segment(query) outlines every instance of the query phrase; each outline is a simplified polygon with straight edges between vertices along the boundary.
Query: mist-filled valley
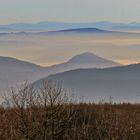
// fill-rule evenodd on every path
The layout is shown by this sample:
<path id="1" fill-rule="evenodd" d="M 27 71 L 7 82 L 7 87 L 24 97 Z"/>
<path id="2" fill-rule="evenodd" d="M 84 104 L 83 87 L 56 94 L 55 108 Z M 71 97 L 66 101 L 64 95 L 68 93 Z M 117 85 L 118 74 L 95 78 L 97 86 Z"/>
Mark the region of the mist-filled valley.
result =
<path id="1" fill-rule="evenodd" d="M 64 81 L 64 88 L 70 91 L 74 91 L 76 95 L 90 99 L 95 97 L 95 101 L 99 101 L 99 99 L 108 99 L 112 97 L 116 98 L 116 101 L 131 101 L 135 102 L 139 94 L 139 79 L 138 77 L 139 73 L 135 67 L 132 67 L 132 71 L 133 72 L 129 73 L 130 69 L 126 67 L 126 71 L 124 72 L 114 73 L 118 67 L 125 65 L 135 64 L 139 63 L 140 59 L 139 52 L 140 54 L 140 34 L 138 33 L 131 32 L 115 31 L 103 30 L 95 28 L 79 28 L 75 29 L 71 29 L 45 32 L 37 31 L 39 32 L 18 32 L 0 33 L 0 57 L 0 77 L 0 87 L 2 92 L 10 87 L 14 86 L 18 86 L 27 81 L 33 83 L 47 77 L 51 75 L 57 74 L 68 71 L 80 69 L 87 69 L 87 73 L 83 73 L 79 78 L 78 75 L 72 74 L 69 78 L 69 75 L 65 75 L 63 80 L 60 76 L 57 80 L 55 77 L 55 81 Z M 108 74 L 106 74 L 106 68 L 111 68 L 114 67 L 113 72 L 112 71 Z M 71 84 L 70 80 L 74 76 L 76 79 Z M 93 69 L 91 75 L 88 74 L 88 70 Z M 138 74 L 133 77 L 135 70 Z M 90 75 L 93 78 L 90 82 Z M 85 89 L 80 89 L 81 85 Z M 120 87 L 118 86 L 117 82 L 119 82 Z M 79 70 L 78 74 L 82 73 Z M 119 78 L 119 81 L 114 77 Z M 127 89 L 128 86 L 131 90 Z M 101 74 L 100 71 L 104 71 Z M 135 94 L 135 97 L 132 95 Z M 85 76 L 85 78 L 81 77 Z M 84 85 L 82 84 L 87 83 Z M 77 87 L 73 86 L 76 85 Z"/>
<path id="2" fill-rule="evenodd" d="M 0 33 L 0 55 L 3 56 L 15 57 L 19 59 L 35 63 L 36 64 L 44 66 L 48 66 L 60 63 L 65 62 L 73 56 L 84 52 L 91 52 L 99 56 L 124 64 L 138 63 L 140 59 L 139 53 L 140 49 L 140 39 L 139 41 L 140 34 L 130 33 L 97 33 L 99 34 L 93 33 L 81 33 L 77 34 L 73 33 L 67 34 L 68 33 L 54 34 L 52 35 L 36 33 L 30 34 L 25 32 L 17 34 L 12 33 L 4 35 Z"/>

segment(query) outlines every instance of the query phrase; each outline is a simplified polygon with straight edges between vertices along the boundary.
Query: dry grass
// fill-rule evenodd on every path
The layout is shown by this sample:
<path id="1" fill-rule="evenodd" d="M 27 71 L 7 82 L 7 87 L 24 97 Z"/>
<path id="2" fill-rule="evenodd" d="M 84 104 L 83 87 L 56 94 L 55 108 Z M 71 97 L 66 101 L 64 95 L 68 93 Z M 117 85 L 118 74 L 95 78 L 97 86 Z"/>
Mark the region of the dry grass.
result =
<path id="1" fill-rule="evenodd" d="M 10 100 L 8 100 L 7 107 L 0 107 L 0 140 L 140 140 L 140 104 L 114 104 L 110 103 L 106 104 L 92 104 L 76 103 L 73 99 L 69 99 L 67 95 L 63 91 L 60 85 L 53 84 L 50 82 L 46 82 L 41 89 L 37 94 L 33 87 L 27 84 L 24 85 L 17 93 L 12 90 Z"/>

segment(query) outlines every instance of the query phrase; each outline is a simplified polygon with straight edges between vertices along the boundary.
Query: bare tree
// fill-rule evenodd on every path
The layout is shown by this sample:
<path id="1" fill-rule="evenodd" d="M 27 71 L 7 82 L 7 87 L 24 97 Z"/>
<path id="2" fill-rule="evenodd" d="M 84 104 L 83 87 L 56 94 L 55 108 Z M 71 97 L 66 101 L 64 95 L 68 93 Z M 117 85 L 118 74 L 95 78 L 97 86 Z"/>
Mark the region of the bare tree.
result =
<path id="1" fill-rule="evenodd" d="M 74 108 L 73 101 L 71 98 L 70 99 L 64 90 L 63 91 L 62 84 L 60 83 L 55 83 L 51 81 L 44 81 L 39 91 L 39 100 L 40 106 L 43 106 L 44 112 L 43 122 L 44 126 L 43 128 L 44 140 L 48 140 L 48 138 L 49 136 L 51 140 L 54 140 L 63 139 L 67 130 L 70 129 L 73 118 L 74 119 L 77 112 L 77 109 Z"/>
<path id="2" fill-rule="evenodd" d="M 14 88 L 11 88 L 10 93 L 11 95 L 9 99 L 6 98 L 6 101 L 11 108 L 14 108 L 14 111 L 16 116 L 16 120 L 15 124 L 11 124 L 18 128 L 16 132 L 18 137 L 18 139 L 29 140 L 33 140 L 37 139 L 44 140 L 54 140 L 63 139 L 68 129 L 70 129 L 72 125 L 72 121 L 74 118 L 76 114 L 77 110 L 74 106 L 73 101 L 71 98 L 70 99 L 64 90 L 63 91 L 62 85 L 61 83 L 57 83 L 50 81 L 44 81 L 41 87 L 36 88 L 32 85 L 28 83 L 27 82 L 22 85 L 18 90 Z"/>

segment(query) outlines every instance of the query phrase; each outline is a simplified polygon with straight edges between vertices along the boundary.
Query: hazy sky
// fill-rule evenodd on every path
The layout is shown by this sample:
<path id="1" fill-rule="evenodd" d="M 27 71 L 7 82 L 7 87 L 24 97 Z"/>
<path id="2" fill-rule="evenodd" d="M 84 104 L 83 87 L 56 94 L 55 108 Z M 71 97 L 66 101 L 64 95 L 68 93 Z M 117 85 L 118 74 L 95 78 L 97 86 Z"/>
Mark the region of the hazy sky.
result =
<path id="1" fill-rule="evenodd" d="M 0 24 L 10 23 L 21 22 L 30 22 L 47 21 L 45 20 L 54 21 L 76 22 L 87 22 L 102 21 L 107 20 L 117 22 L 134 22 L 132 21 L 140 22 L 139 14 L 140 12 L 140 0 L 0 0 Z"/>

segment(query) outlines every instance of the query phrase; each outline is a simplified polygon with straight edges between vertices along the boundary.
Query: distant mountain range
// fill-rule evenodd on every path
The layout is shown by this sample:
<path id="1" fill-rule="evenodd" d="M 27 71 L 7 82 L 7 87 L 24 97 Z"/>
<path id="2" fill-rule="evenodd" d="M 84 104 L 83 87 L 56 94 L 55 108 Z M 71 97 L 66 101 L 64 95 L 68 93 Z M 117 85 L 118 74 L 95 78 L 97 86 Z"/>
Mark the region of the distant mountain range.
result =
<path id="1" fill-rule="evenodd" d="M 123 36 L 127 37 L 125 36 L 131 36 L 140 37 L 140 33 L 130 32 L 118 31 L 104 30 L 97 28 L 76 28 L 74 29 L 75 28 L 71 29 L 60 30 L 54 31 L 40 31 L 34 32 L 30 31 L 14 32 L 2 32 L 1 31 L 0 36 L 13 35 L 21 36 L 24 35 L 34 35 L 49 36 L 64 35 L 62 36 L 71 35 L 86 35 L 84 36 L 88 35 L 88 36 L 90 35 L 101 36 L 99 35 L 103 36 L 101 35 L 112 36 L 119 36 L 119 37 Z"/>
<path id="2" fill-rule="evenodd" d="M 67 62 L 49 67 L 41 67 L 37 65 L 27 62 L 19 60 L 14 58 L 6 57 L 0 57 L 0 89 L 4 89 L 7 87 L 18 85 L 27 80 L 27 81 L 32 82 L 38 80 L 51 74 L 55 74 L 57 73 L 75 69 L 82 68 L 86 68 L 105 67 L 111 67 L 121 65 L 119 64 L 109 60 L 104 59 L 95 55 L 91 53 L 84 53 L 74 57 Z"/>
<path id="3" fill-rule="evenodd" d="M 140 30 L 140 23 L 132 22 L 134 23 L 114 23 L 106 21 L 99 22 L 87 23 L 71 23 L 55 22 L 51 22 L 45 21 L 47 22 L 41 22 L 33 24 L 29 23 L 22 23 L 12 24 L 4 25 L 0 25 L 0 32 L 22 31 L 52 31 L 68 29 L 85 28 L 99 28 L 105 30 Z"/>
<path id="4" fill-rule="evenodd" d="M 53 35 L 68 34 L 87 34 L 92 33 L 90 34 L 97 33 L 95 34 L 99 33 L 103 34 L 101 33 L 120 33 L 122 32 L 112 31 L 103 30 L 96 28 L 77 28 L 75 29 L 67 29 L 63 30 L 51 31 L 35 32 L 25 32 L 27 31 L 19 32 L 14 32 L 0 33 L 0 35 L 7 35 L 11 34 L 20 35 Z"/>
<path id="5" fill-rule="evenodd" d="M 139 96 L 140 94 L 140 64 L 136 64 L 127 66 L 122 66 L 119 64 L 109 60 L 100 57 L 88 52 L 73 56 L 68 62 L 67 62 L 52 66 L 48 67 L 41 67 L 37 65 L 27 62 L 19 60 L 14 58 L 4 57 L 0 57 L 0 93 L 8 87 L 17 86 L 27 80 L 34 83 L 36 86 L 40 86 L 43 81 L 44 80 L 48 79 L 56 81 L 62 81 L 65 89 L 70 93 L 74 93 L 76 96 L 85 97 L 86 100 L 94 101 L 98 101 L 102 99 L 109 100 L 110 96 L 116 101 L 130 101 L 132 102 L 140 100 Z"/>
<path id="6" fill-rule="evenodd" d="M 140 96 L 139 98 L 140 92 L 140 64 L 135 64 L 133 65 L 125 66 L 109 68 L 101 69 L 81 69 L 69 71 L 50 76 L 46 78 L 40 80 L 34 83 L 37 87 L 40 86 L 43 81 L 47 79 L 59 82 L 62 81 L 64 89 L 66 89 L 70 94 L 74 93 L 76 96 L 80 97 L 84 97 L 86 101 L 94 101 L 96 102 L 101 100 L 108 101 L 109 101 L 110 98 L 117 102 L 139 102 L 140 100 Z"/>

